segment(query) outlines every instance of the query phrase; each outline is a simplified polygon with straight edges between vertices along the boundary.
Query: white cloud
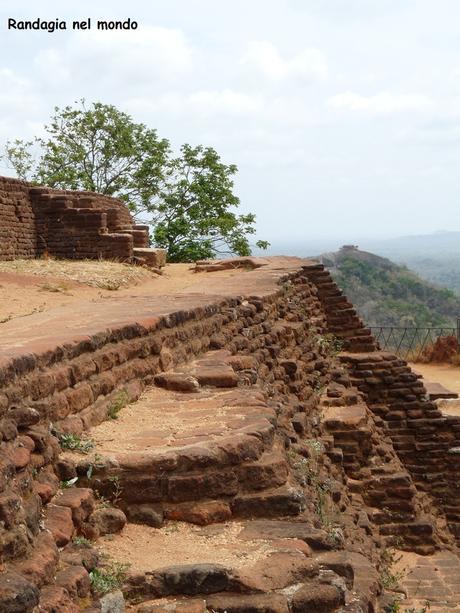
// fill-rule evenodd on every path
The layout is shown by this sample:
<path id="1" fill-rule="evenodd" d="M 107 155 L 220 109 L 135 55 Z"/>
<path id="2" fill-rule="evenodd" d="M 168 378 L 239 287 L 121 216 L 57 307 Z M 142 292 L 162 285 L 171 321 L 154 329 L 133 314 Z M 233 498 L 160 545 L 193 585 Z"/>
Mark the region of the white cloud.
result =
<path id="1" fill-rule="evenodd" d="M 34 64 L 39 71 L 42 78 L 46 80 L 54 83 L 57 81 L 66 81 L 71 77 L 71 72 L 69 68 L 66 64 L 63 55 L 55 49 L 51 48 L 40 50 L 34 59 Z"/>
<path id="2" fill-rule="evenodd" d="M 136 31 L 100 31 L 94 30 L 76 34 L 71 47 L 78 56 L 86 57 L 90 62 L 100 64 L 101 60 L 107 63 L 108 67 L 125 75 L 134 73 L 138 79 L 140 73 L 147 77 L 153 74 L 164 76 L 182 74 L 191 68 L 192 64 L 193 52 L 181 30 L 168 28 L 149 26 L 141 27 Z"/>
<path id="3" fill-rule="evenodd" d="M 133 98 L 127 101 L 125 105 L 131 112 L 138 111 L 158 111 L 183 114 L 193 113 L 195 115 L 225 115 L 236 116 L 253 115 L 262 111 L 264 107 L 264 100 L 261 96 L 225 89 L 223 90 L 206 90 L 188 93 L 189 94 L 168 93 L 152 99 L 140 98 Z"/>
<path id="4" fill-rule="evenodd" d="M 320 50 L 313 48 L 306 49 L 288 59 L 283 58 L 276 47 L 272 43 L 260 41 L 250 43 L 249 48 L 243 59 L 243 63 L 254 68 L 267 78 L 277 81 L 290 78 L 310 80 L 313 79 L 324 79 L 327 75 L 327 64 L 324 55 Z"/>
<path id="5" fill-rule="evenodd" d="M 39 105 L 39 100 L 33 91 L 32 83 L 27 79 L 20 77 L 10 69 L 0 69 L 0 81 L 2 85 L 0 93 L 0 111 L 4 114 L 9 114 L 13 115 L 19 112 L 29 113 L 35 111 Z"/>
<path id="6" fill-rule="evenodd" d="M 365 96 L 352 92 L 345 92 L 330 97 L 327 102 L 328 106 L 335 109 L 379 115 L 388 115 L 407 112 L 425 112 L 431 110 L 434 105 L 433 101 L 428 97 L 422 94 L 396 94 L 388 92 L 382 92 L 372 96 Z"/>
<path id="7" fill-rule="evenodd" d="M 267 127 L 271 133 L 275 132 L 279 135 L 287 128 L 298 130 L 306 126 L 319 126 L 323 121 L 316 109 L 312 109 L 304 98 L 287 94 L 276 96 L 271 96 L 266 93 L 250 93 L 228 89 L 221 90 L 201 90 L 184 93 L 172 91 L 155 96 L 137 96 L 127 97 L 123 102 L 123 107 L 134 116 L 147 116 L 153 114 L 179 118 L 187 117 L 190 121 L 197 120 L 208 124 L 212 121 L 217 125 L 231 117 L 242 123 L 235 124 L 235 129 L 253 132 L 255 126 L 259 126 L 262 131 Z M 285 138 L 290 138 L 288 133 Z"/>
<path id="8" fill-rule="evenodd" d="M 0 92 L 0 155 L 4 140 L 18 138 L 30 138 L 31 130 L 31 124 L 30 117 L 35 115 L 41 108 L 41 100 L 34 90 L 33 85 L 30 81 L 19 76 L 11 69 L 4 68 L 0 70 L 0 82 L 3 84 Z M 7 172 L 11 173 L 10 168 Z"/>

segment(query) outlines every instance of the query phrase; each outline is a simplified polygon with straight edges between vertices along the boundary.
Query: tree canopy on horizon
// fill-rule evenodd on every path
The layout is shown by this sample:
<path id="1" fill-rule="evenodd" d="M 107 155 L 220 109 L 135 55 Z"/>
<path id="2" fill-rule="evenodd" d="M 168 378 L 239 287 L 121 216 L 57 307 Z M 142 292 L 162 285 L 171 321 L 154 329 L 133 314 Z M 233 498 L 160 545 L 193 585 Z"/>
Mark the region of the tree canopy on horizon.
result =
<path id="1" fill-rule="evenodd" d="M 55 107 L 50 123 L 45 126 L 45 137 L 37 137 L 30 141 L 19 140 L 7 141 L 3 157 L 20 178 L 55 188 L 92 191 L 119 198 L 127 204 L 136 218 L 149 222 L 153 228 L 153 244 L 167 249 L 169 262 L 192 261 L 224 254 L 251 255 L 249 236 L 255 234 L 255 214 L 236 214 L 240 200 L 234 193 L 234 177 L 238 167 L 223 162 L 213 147 L 182 145 L 179 154 L 175 155 L 168 140 L 159 137 L 156 130 L 135 122 L 131 116 L 112 105 L 95 102 L 88 107 L 83 99 L 73 106 Z M 263 249 L 268 247 L 267 241 L 257 241 L 256 246 Z"/>

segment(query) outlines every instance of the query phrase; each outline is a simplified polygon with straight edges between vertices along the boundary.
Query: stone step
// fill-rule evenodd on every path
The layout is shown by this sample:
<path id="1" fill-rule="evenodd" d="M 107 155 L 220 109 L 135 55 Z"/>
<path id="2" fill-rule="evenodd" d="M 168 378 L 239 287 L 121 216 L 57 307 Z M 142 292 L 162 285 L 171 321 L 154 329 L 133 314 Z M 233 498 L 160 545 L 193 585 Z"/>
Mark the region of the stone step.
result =
<path id="1" fill-rule="evenodd" d="M 324 612 L 334 611 L 344 604 L 347 591 L 354 588 L 355 576 L 359 578 L 364 557 L 346 552 L 323 551 L 318 556 L 307 543 L 305 539 L 321 540 L 320 530 L 315 530 L 309 522 L 293 520 L 238 521 L 201 527 L 169 522 L 159 529 L 128 524 L 122 534 L 109 540 L 102 538 L 96 543 L 101 555 L 130 565 L 129 575 L 123 587 L 124 596 L 132 603 L 129 609 L 141 613 L 174 611 L 188 613 L 218 611 L 283 613 L 308 611 L 314 604 Z M 184 561 L 177 566 L 177 559 Z"/>
<path id="2" fill-rule="evenodd" d="M 166 262 L 166 250 L 162 249 L 158 249 L 142 247 L 134 247 L 133 251 L 134 257 L 138 258 L 144 261 L 147 266 L 155 268 L 161 268 L 165 266 Z"/>
<path id="3" fill-rule="evenodd" d="M 78 477 L 78 486 L 92 488 L 101 496 L 124 510 L 133 521 L 160 524 L 164 517 L 175 517 L 198 523 L 218 521 L 233 515 L 270 516 L 279 511 L 281 515 L 297 514 L 303 509 L 300 493 L 286 484 L 289 473 L 285 450 L 274 438 L 275 410 L 267 406 L 264 396 L 256 387 L 234 387 L 239 381 L 233 365 L 234 359 L 226 350 L 209 353 L 178 371 L 161 373 L 155 380 L 160 387 L 152 388 L 137 402 L 121 409 L 116 420 L 106 421 L 86 433 L 95 446 L 87 456 L 68 451 L 61 455 L 60 468 L 70 475 L 74 472 Z"/>
<path id="4" fill-rule="evenodd" d="M 231 504 L 232 512 L 235 516 L 248 518 L 255 517 L 277 517 L 298 515 L 305 509 L 305 498 L 302 490 L 290 485 L 286 485 L 279 488 L 255 493 L 237 495 L 233 500 Z"/>

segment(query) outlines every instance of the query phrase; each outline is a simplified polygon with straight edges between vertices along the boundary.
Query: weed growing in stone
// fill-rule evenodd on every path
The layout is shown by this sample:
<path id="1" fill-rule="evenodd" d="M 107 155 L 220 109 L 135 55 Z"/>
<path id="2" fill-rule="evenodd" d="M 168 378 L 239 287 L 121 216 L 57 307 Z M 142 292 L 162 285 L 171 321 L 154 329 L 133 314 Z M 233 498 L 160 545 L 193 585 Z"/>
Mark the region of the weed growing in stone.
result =
<path id="1" fill-rule="evenodd" d="M 390 590 L 394 590 L 398 587 L 399 583 L 405 574 L 404 571 L 395 571 L 394 567 L 402 558 L 402 556 L 398 556 L 394 550 L 389 548 L 384 550 L 382 557 L 382 565 L 380 575 L 380 580 L 384 589 Z"/>
<path id="2" fill-rule="evenodd" d="M 288 280 L 282 283 L 282 288 L 285 293 L 287 293 L 292 287 L 292 282 Z"/>
<path id="3" fill-rule="evenodd" d="M 324 335 L 318 334 L 315 339 L 316 344 L 319 349 L 326 354 L 331 356 L 336 355 L 342 351 L 343 347 L 343 342 L 334 335 L 329 333 Z"/>
<path id="4" fill-rule="evenodd" d="M 108 408 L 107 413 L 108 418 L 113 419 L 117 419 L 119 411 L 125 406 L 129 403 L 129 397 L 126 390 L 121 390 L 118 394 L 117 393 Z"/>
<path id="5" fill-rule="evenodd" d="M 78 477 L 74 477 L 74 478 L 67 480 L 60 481 L 60 488 L 62 489 L 66 489 L 70 488 L 74 486 L 78 480 Z"/>
<path id="6" fill-rule="evenodd" d="M 77 536 L 73 538 L 72 543 L 77 546 L 79 547 L 88 548 L 92 547 L 91 541 L 86 538 L 82 536 Z"/>
<path id="7" fill-rule="evenodd" d="M 312 384 L 312 387 L 315 392 L 320 395 L 324 392 L 327 386 L 323 383 L 321 379 L 321 376 L 318 372 L 318 374 L 314 376 L 314 380 Z"/>
<path id="8" fill-rule="evenodd" d="M 93 473 L 94 469 L 97 468 L 103 468 L 104 464 L 102 462 L 103 457 L 99 454 L 97 452 L 94 456 L 94 461 L 89 464 L 86 472 L 86 476 L 88 480 L 91 480 Z"/>
<path id="9" fill-rule="evenodd" d="M 427 613 L 430 608 L 430 603 L 426 602 L 422 608 L 414 608 L 414 607 L 402 609 L 399 601 L 394 601 L 388 605 L 384 608 L 385 613 Z"/>
<path id="10" fill-rule="evenodd" d="M 90 575 L 91 586 L 94 593 L 101 595 L 120 588 L 125 580 L 129 568 L 129 564 L 124 564 L 113 561 L 108 561 L 104 566 L 96 568 L 88 574 Z"/>
<path id="11" fill-rule="evenodd" d="M 121 500 L 123 489 L 122 485 L 121 485 L 119 476 L 115 475 L 108 478 L 108 479 L 112 484 L 113 488 L 112 499 L 112 504 L 117 505 Z"/>
<path id="12" fill-rule="evenodd" d="M 96 502 L 96 506 L 99 508 L 107 508 L 111 506 L 112 506 L 111 502 L 101 494 L 100 493 L 97 489 L 93 490 L 95 496 Z"/>
<path id="13" fill-rule="evenodd" d="M 324 450 L 322 443 L 317 440 L 313 439 L 305 442 L 310 451 L 310 457 L 308 458 L 304 457 L 292 449 L 288 450 L 288 456 L 290 461 L 302 486 L 311 485 L 315 486 L 319 479 L 319 458 Z"/>
<path id="14" fill-rule="evenodd" d="M 58 435 L 59 442 L 62 449 L 76 451 L 81 453 L 86 454 L 94 447 L 94 442 L 90 439 L 84 439 L 79 436 L 75 434 L 67 433 L 69 434 L 64 433 Z"/>
<path id="15" fill-rule="evenodd" d="M 324 447 L 321 441 L 314 439 L 306 441 L 306 444 L 309 449 L 309 458 L 306 458 L 293 450 L 288 450 L 288 456 L 297 478 L 302 486 L 309 486 L 313 487 L 315 495 L 315 501 L 314 506 L 316 514 L 323 528 L 327 532 L 332 543 L 337 544 L 343 541 L 344 536 L 339 524 L 338 515 L 334 510 L 331 498 L 331 481 L 328 479 L 323 479 L 320 472 L 320 460 L 321 456 L 324 452 Z"/>

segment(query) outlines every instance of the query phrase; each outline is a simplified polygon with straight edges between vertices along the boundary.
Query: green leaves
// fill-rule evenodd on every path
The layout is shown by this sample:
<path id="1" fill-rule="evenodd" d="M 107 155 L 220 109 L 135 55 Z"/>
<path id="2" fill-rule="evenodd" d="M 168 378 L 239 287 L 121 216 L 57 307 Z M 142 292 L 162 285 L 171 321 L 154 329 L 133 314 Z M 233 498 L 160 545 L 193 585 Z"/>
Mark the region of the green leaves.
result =
<path id="1" fill-rule="evenodd" d="M 136 216 L 153 225 L 153 238 L 155 246 L 167 248 L 169 261 L 192 261 L 221 254 L 249 255 L 251 251 L 248 236 L 255 233 L 255 218 L 253 214 L 237 215 L 235 210 L 239 205 L 239 199 L 233 192 L 237 166 L 224 164 L 213 147 L 183 145 L 178 156 L 174 156 L 168 141 L 158 137 L 157 132 L 141 123 L 135 123 L 131 117 L 113 106 L 95 102 L 88 108 L 83 98 L 74 106 L 56 107 L 49 124 L 45 126 L 46 138 L 28 142 L 18 140 L 7 143 L 4 156 L 20 178 L 62 189 L 93 191 L 122 199 Z M 268 247 L 267 241 L 258 241 L 257 246 L 263 249 Z M 33 149 L 40 151 L 39 161 L 34 161 Z"/>
<path id="2" fill-rule="evenodd" d="M 186 144 L 181 147 L 179 156 L 169 160 L 165 174 L 166 178 L 159 195 L 161 203 L 155 210 L 157 223 L 154 228 L 154 240 L 155 244 L 168 250 L 169 261 L 191 261 L 213 257 L 220 254 L 250 255 L 251 251 L 247 235 L 255 233 L 255 218 L 253 214 L 237 215 L 235 211 L 239 204 L 239 200 L 233 193 L 234 186 L 233 177 L 237 171 L 237 166 L 224 164 L 218 154 L 213 148 L 200 146 L 194 147 Z M 262 248 L 269 245 L 265 242 L 261 242 Z"/>

